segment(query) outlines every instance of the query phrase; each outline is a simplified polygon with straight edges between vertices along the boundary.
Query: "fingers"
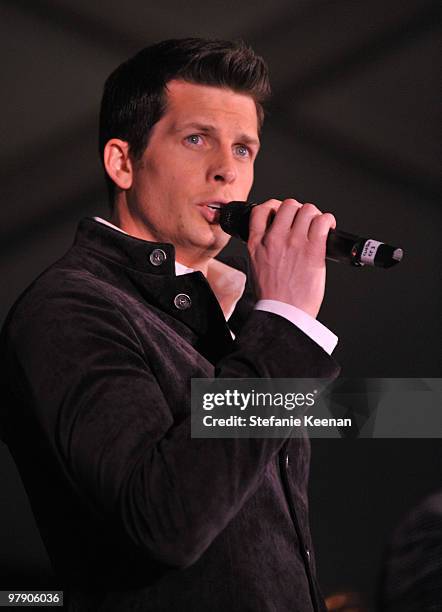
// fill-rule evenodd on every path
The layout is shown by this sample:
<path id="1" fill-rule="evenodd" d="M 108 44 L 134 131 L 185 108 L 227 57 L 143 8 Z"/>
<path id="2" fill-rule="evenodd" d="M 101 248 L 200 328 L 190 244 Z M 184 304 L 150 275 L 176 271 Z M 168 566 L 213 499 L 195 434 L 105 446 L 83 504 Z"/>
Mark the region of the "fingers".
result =
<path id="1" fill-rule="evenodd" d="M 313 218 L 308 231 L 308 240 L 313 241 L 320 240 L 327 237 L 330 229 L 336 229 L 336 220 L 334 216 L 330 213 L 323 213 L 318 215 Z"/>
<path id="2" fill-rule="evenodd" d="M 297 214 L 290 232 L 290 242 L 301 242 L 309 238 L 309 232 L 312 224 L 318 217 L 323 216 L 321 212 L 314 204 L 306 203 L 300 209 Z"/>
<path id="3" fill-rule="evenodd" d="M 271 199 L 253 208 L 251 212 L 249 226 L 249 243 L 255 244 L 262 241 L 262 239 L 267 230 L 270 226 L 274 218 L 276 212 L 279 208 L 281 204 L 281 200 Z"/>
<path id="4" fill-rule="evenodd" d="M 280 206 L 268 232 L 269 235 L 282 235 L 288 232 L 290 232 L 296 216 L 303 206 L 301 203 L 294 199 L 285 199 L 280 205 Z"/>
<path id="5" fill-rule="evenodd" d="M 325 241 L 330 229 L 336 227 L 336 218 L 330 213 L 322 213 L 315 205 L 310 203 L 302 204 L 294 199 L 277 200 L 271 199 L 260 205 L 254 207 L 251 213 L 249 237 L 253 243 L 267 239 L 288 239 L 292 242 L 301 242 L 307 239 L 309 242 L 321 244 Z"/>

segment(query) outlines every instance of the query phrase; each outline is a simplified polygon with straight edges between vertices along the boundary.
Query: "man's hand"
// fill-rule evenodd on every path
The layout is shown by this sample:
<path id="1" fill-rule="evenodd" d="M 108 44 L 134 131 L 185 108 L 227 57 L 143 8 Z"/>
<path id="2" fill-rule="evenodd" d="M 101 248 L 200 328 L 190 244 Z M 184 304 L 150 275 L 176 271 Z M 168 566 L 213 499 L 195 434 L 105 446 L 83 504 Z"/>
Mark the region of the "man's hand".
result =
<path id="1" fill-rule="evenodd" d="M 315 205 L 308 203 L 303 205 L 293 199 L 279 200 L 271 199 L 260 205 L 253 208 L 251 214 L 248 247 L 252 264 L 252 268 L 258 299 L 267 299 L 278 300 L 298 307 L 313 317 L 317 316 L 324 296 L 326 269 L 325 263 L 326 241 L 329 230 L 336 227 L 336 220 L 331 213 L 322 213 Z"/>

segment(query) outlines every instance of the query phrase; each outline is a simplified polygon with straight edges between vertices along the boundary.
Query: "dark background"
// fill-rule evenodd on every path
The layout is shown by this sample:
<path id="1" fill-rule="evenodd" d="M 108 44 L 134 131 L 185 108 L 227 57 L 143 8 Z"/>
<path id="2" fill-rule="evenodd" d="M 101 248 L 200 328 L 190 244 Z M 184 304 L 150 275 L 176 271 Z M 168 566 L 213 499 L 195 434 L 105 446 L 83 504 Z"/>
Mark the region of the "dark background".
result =
<path id="1" fill-rule="evenodd" d="M 107 215 L 105 190 L 96 150 L 97 117 L 102 85 L 110 70 L 140 48 L 164 38 L 190 36 L 244 38 L 269 62 L 275 97 L 263 132 L 263 149 L 257 163 L 254 200 L 292 196 L 334 213 L 341 228 L 404 247 L 405 261 L 390 270 L 355 269 L 330 263 L 326 297 L 319 318 L 341 338 L 335 353 L 346 377 L 440 377 L 440 290 L 438 270 L 441 218 L 438 196 L 437 86 L 440 22 L 436 3 L 422 0 L 322 1 L 318 0 L 226 1 L 213 2 L 168 0 L 157 3 L 114 0 L 92 4 L 86 0 L 4 0 L 0 3 L 2 146 L 0 154 L 1 216 L 0 234 L 1 320 L 25 285 L 70 246 L 78 220 L 85 215 Z M 376 440 L 313 440 L 312 473 L 310 489 L 312 528 L 316 546 L 320 579 L 326 594 L 343 587 L 361 591 L 368 602 L 373 602 L 383 548 L 394 525 L 415 502 L 441 485 L 441 440 Z M 24 492 L 6 447 L 0 443 L 0 588 L 34 585 L 47 574 L 49 565 Z"/>

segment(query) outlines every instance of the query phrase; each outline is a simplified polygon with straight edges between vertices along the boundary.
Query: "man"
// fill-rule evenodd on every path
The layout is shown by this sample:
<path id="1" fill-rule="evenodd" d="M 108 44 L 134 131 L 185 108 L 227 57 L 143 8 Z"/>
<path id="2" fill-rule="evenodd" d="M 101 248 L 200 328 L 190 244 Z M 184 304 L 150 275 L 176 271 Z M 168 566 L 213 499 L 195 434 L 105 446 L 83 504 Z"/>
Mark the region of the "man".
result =
<path id="1" fill-rule="evenodd" d="M 330 356 L 337 339 L 315 319 L 324 296 L 326 235 L 336 220 L 310 204 L 302 206 L 293 199 L 268 201 L 253 210 L 248 247 L 255 299 L 242 272 L 214 258 L 230 239 L 221 229 L 213 206 L 248 199 L 263 115 L 262 105 L 269 92 L 265 63 L 243 44 L 187 39 L 165 42 L 145 49 L 117 69 L 106 82 L 100 117 L 100 146 L 112 203 L 111 221 L 83 219 L 71 250 L 34 282 L 12 309 L 1 335 L 9 409 L 4 418 L 5 437 L 18 466 L 69 610 L 301 611 L 324 609 L 317 583 L 308 523 L 307 492 L 309 445 L 305 439 L 190 439 L 190 378 L 195 377 L 335 377 L 339 369 Z"/>

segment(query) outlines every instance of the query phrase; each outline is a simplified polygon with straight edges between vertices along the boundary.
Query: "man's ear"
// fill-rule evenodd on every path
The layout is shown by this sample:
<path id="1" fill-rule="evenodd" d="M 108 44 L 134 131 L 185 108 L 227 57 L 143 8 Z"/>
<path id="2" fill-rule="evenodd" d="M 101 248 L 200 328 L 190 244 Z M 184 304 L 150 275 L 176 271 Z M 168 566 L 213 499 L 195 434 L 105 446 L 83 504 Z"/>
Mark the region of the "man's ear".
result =
<path id="1" fill-rule="evenodd" d="M 132 185 L 133 177 L 133 166 L 129 154 L 129 146 L 127 142 L 116 138 L 113 138 L 108 141 L 105 146 L 103 156 L 103 160 L 106 171 L 115 184 L 122 189 L 125 190 L 129 189 Z"/>

